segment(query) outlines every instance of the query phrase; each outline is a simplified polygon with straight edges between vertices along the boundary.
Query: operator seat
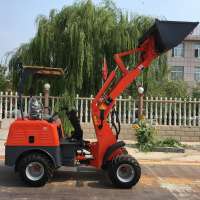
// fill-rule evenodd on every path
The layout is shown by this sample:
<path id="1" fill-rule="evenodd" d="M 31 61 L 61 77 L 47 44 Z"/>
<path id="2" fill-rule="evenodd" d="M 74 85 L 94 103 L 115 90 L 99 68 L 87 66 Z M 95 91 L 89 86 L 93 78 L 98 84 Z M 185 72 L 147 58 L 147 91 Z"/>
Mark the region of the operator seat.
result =
<path id="1" fill-rule="evenodd" d="M 72 135 L 70 139 L 74 139 L 80 141 L 84 140 L 83 139 L 83 131 L 80 124 L 80 121 L 77 115 L 77 111 L 74 109 L 70 110 L 72 111 L 68 111 L 66 112 L 67 116 L 71 123 L 74 128 L 74 131 L 72 131 Z"/>

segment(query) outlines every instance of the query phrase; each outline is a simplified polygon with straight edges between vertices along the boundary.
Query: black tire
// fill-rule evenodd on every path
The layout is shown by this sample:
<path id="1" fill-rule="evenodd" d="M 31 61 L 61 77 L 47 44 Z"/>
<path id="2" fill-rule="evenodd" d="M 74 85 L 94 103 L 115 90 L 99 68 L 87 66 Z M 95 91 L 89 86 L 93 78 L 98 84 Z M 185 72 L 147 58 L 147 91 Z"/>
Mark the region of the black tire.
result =
<path id="1" fill-rule="evenodd" d="M 139 164 L 136 159 L 129 155 L 121 154 L 123 155 L 118 156 L 111 161 L 108 168 L 108 175 L 111 181 L 116 187 L 121 188 L 130 188 L 138 183 L 139 180 L 141 175 L 141 169 Z M 128 175 L 129 176 L 125 179 L 121 178 L 119 175 L 119 171 L 122 170 L 123 167 L 127 167 L 127 168 L 130 172 L 130 176 Z"/>
<path id="2" fill-rule="evenodd" d="M 21 158 L 17 167 L 20 177 L 22 180 L 23 181 L 29 185 L 35 187 L 43 186 L 44 185 L 53 177 L 55 169 L 54 165 L 50 159 L 46 156 L 38 153 L 32 153 Z M 34 163 L 34 164 L 36 163 L 40 166 L 41 166 L 42 171 L 41 176 L 38 177 L 37 180 L 31 180 L 31 178 L 27 176 L 29 167 L 29 166 Z"/>

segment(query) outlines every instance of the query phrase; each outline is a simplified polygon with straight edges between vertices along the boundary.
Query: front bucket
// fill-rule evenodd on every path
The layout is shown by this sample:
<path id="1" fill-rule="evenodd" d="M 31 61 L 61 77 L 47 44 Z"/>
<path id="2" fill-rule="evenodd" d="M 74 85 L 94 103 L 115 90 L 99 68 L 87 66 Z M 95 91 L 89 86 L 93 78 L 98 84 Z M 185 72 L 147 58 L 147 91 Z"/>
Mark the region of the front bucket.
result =
<path id="1" fill-rule="evenodd" d="M 198 22 L 190 22 L 170 21 L 161 21 L 157 19 L 156 19 L 154 24 L 143 36 L 139 41 L 139 46 L 148 38 L 152 36 L 153 36 L 155 40 L 156 51 L 159 55 L 160 54 L 167 51 L 176 46 L 184 40 L 186 36 L 192 32 L 194 28 L 198 25 Z"/>

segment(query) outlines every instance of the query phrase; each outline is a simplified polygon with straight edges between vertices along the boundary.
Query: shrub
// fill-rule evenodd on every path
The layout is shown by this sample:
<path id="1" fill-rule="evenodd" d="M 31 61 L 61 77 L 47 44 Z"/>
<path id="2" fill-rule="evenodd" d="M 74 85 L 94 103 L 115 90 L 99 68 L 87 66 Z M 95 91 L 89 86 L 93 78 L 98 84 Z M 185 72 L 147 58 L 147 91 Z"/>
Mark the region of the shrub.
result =
<path id="1" fill-rule="evenodd" d="M 154 128 L 148 124 L 145 120 L 141 120 L 142 121 L 139 121 L 137 129 L 136 127 L 136 131 L 137 143 L 138 141 L 137 145 L 139 149 L 139 150 L 144 151 L 151 151 L 154 146 L 155 141 L 154 137 L 156 132 Z"/>
<path id="2" fill-rule="evenodd" d="M 156 137 L 156 132 L 155 128 L 150 125 L 144 120 L 141 120 L 137 123 L 139 124 L 134 124 L 133 127 L 136 131 L 137 142 L 136 146 L 138 147 L 140 151 L 152 151 L 154 147 L 184 147 L 178 140 L 171 138 L 167 138 L 163 140 L 156 140 L 155 135 Z"/>
<path id="3" fill-rule="evenodd" d="M 161 140 L 156 142 L 156 146 L 161 147 L 181 147 L 185 146 L 181 144 L 178 140 L 171 138 L 167 138 L 163 140 Z"/>

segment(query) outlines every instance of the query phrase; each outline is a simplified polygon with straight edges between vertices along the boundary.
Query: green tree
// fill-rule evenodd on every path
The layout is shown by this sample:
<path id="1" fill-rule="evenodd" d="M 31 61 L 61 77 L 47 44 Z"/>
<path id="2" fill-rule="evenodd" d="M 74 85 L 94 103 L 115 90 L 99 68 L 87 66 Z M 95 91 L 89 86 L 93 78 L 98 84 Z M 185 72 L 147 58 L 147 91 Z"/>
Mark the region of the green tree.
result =
<path id="1" fill-rule="evenodd" d="M 182 81 L 169 81 L 163 84 L 163 89 L 165 92 L 165 96 L 167 97 L 171 97 L 175 98 L 175 97 L 179 98 L 183 98 L 188 97 L 188 86 L 186 82 Z"/>
<path id="2" fill-rule="evenodd" d="M 0 66 L 0 91 L 7 91 L 5 90 L 10 88 L 8 88 L 9 86 L 9 85 L 5 75 L 5 66 L 4 68 L 1 64 Z"/>
<path id="3" fill-rule="evenodd" d="M 166 80 L 162 82 L 156 82 L 153 80 L 150 84 L 151 87 L 149 89 L 147 93 L 147 96 L 152 96 L 157 97 L 155 96 L 161 97 L 184 98 L 188 97 L 189 93 L 188 92 L 188 85 L 183 81 L 172 81 Z"/>
<path id="4" fill-rule="evenodd" d="M 192 89 L 192 97 L 194 98 L 198 98 L 199 100 L 200 96 L 200 83 L 199 83 L 193 88 Z"/>
<path id="5" fill-rule="evenodd" d="M 79 1 L 70 6 L 66 6 L 59 13 L 55 10 L 51 10 L 48 17 L 42 15 L 38 17 L 36 21 L 37 27 L 37 32 L 34 38 L 29 43 L 21 45 L 10 61 L 10 69 L 12 67 L 13 86 L 15 90 L 17 80 L 18 82 L 16 64 L 20 59 L 24 65 L 42 65 L 52 67 L 62 67 L 65 72 L 65 77 L 63 82 L 56 81 L 56 86 L 52 89 L 53 94 L 63 93 L 67 89 L 71 95 L 77 93 L 83 96 L 87 96 L 91 94 L 96 94 L 101 86 L 102 80 L 101 72 L 102 68 L 102 63 L 104 56 L 106 57 L 110 71 L 115 68 L 115 64 L 113 60 L 113 54 L 134 48 L 138 45 L 137 41 L 152 24 L 154 19 L 150 17 L 129 14 L 117 8 L 113 2 L 109 0 L 105 0 L 98 6 L 94 5 L 91 0 Z M 156 67 L 152 73 L 157 73 L 156 68 L 162 69 L 156 77 L 160 78 L 160 74 L 166 70 L 165 57 L 160 57 L 151 65 Z M 127 65 L 134 66 L 137 62 L 137 56 L 131 56 L 125 60 Z M 152 79 L 151 74 L 148 69 L 146 71 L 146 78 L 145 87 L 148 89 L 149 84 Z M 134 85 L 133 84 L 124 94 L 131 95 L 136 94 Z"/>

